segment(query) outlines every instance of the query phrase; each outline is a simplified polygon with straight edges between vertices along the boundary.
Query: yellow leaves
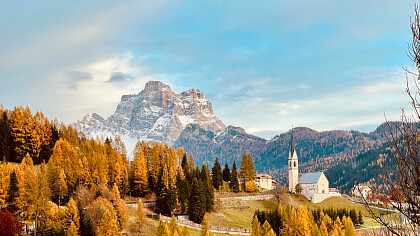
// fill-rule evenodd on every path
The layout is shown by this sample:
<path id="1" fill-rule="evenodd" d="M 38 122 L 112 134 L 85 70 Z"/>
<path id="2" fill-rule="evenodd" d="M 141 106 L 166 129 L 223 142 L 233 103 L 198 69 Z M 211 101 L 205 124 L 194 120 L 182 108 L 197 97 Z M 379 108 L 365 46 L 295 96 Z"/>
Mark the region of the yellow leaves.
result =
<path id="1" fill-rule="evenodd" d="M 133 173 L 134 189 L 137 193 L 139 195 L 144 193 L 147 189 L 148 184 L 147 175 L 147 170 L 145 158 L 143 151 L 141 147 L 141 143 L 139 142 L 138 142 L 135 149 L 134 154 L 135 152 L 134 160 L 132 164 L 133 168 Z"/>
<path id="2" fill-rule="evenodd" d="M 0 205 L 3 205 L 5 202 L 8 196 L 7 194 L 10 184 L 10 176 L 13 170 L 9 163 L 0 163 Z"/>
<path id="3" fill-rule="evenodd" d="M 141 199 L 139 199 L 138 204 L 137 213 L 138 221 L 140 225 L 140 227 L 143 227 L 145 225 L 146 221 L 146 215 L 143 208 L 143 203 Z"/>
<path id="4" fill-rule="evenodd" d="M 68 201 L 67 207 L 65 213 L 65 218 L 66 224 L 69 228 L 71 224 L 73 224 L 77 231 L 78 230 L 80 226 L 79 225 L 79 221 L 80 219 L 77 206 L 76 207 L 76 203 L 73 198 L 70 198 L 69 203 Z"/>
<path id="5" fill-rule="evenodd" d="M 113 214 L 110 210 L 106 210 L 101 221 L 100 226 L 97 231 L 97 235 L 100 236 L 117 236 L 121 235 L 117 220 L 113 215 Z"/>
<path id="6" fill-rule="evenodd" d="M 247 181 L 245 184 L 245 191 L 248 192 L 253 192 L 257 190 L 258 189 L 256 185 L 253 181 Z"/>
<path id="7" fill-rule="evenodd" d="M 51 126 L 47 118 L 43 114 L 42 112 L 38 112 L 33 116 L 29 107 L 24 108 L 21 106 L 15 108 L 11 115 L 10 122 L 10 127 L 12 131 L 12 135 L 16 144 L 15 151 L 17 152 L 18 156 L 22 158 L 26 153 L 30 153 L 33 158 L 38 158 L 41 150 L 41 146 L 49 144 L 51 137 Z"/>

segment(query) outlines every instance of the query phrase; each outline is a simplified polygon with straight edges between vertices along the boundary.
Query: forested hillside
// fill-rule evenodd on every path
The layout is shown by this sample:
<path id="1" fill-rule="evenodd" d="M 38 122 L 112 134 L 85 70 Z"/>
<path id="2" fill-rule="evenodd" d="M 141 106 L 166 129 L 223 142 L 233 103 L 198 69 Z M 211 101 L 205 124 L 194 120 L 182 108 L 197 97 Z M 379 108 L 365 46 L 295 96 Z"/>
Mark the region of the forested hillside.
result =
<path id="1" fill-rule="evenodd" d="M 354 184 L 361 183 L 367 183 L 377 191 L 375 192 L 388 194 L 391 190 L 389 185 L 387 183 L 387 176 L 394 178 L 392 172 L 395 171 L 396 165 L 392 157 L 391 147 L 391 143 L 387 142 L 380 147 L 358 155 L 354 158 L 346 161 L 325 171 L 325 174 L 330 182 L 330 186 L 339 187 L 342 192 L 349 193 Z"/>

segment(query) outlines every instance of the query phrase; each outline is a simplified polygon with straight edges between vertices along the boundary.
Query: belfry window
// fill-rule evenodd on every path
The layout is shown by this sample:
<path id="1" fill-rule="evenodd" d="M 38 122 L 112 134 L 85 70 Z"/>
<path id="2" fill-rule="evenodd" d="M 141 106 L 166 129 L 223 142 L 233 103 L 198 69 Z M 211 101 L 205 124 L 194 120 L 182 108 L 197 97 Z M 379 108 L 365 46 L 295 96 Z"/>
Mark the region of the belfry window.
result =
<path id="1" fill-rule="evenodd" d="M 292 163 L 290 162 L 289 161 L 289 166 L 292 167 Z"/>
<path id="2" fill-rule="evenodd" d="M 296 167 L 296 160 L 294 163 L 294 167 Z"/>

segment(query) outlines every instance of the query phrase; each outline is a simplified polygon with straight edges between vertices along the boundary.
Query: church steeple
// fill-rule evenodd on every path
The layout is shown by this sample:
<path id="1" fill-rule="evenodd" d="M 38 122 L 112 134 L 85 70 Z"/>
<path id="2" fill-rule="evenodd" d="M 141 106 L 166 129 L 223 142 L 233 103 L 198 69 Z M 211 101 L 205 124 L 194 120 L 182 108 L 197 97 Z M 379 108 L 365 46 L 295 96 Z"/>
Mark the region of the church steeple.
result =
<path id="1" fill-rule="evenodd" d="M 293 156 L 294 150 L 295 152 L 295 147 L 293 133 L 293 127 L 292 125 L 291 134 L 291 141 L 290 148 L 290 152 Z"/>
<path id="2" fill-rule="evenodd" d="M 295 188 L 298 183 L 299 183 L 299 180 L 298 175 L 299 177 L 298 159 L 295 147 L 293 132 L 293 128 L 292 126 L 291 135 L 290 148 L 289 152 L 288 167 L 288 173 L 289 191 L 291 192 L 295 192 Z"/>

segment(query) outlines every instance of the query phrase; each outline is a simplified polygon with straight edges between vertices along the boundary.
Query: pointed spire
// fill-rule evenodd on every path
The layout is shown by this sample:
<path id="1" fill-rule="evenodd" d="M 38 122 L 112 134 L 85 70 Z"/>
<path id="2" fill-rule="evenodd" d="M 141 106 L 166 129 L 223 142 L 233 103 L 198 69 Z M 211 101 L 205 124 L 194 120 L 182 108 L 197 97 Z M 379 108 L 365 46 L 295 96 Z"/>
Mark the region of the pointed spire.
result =
<path id="1" fill-rule="evenodd" d="M 292 125 L 291 136 L 291 144 L 290 153 L 292 157 L 295 150 L 295 147 L 293 135 L 293 127 Z"/>

